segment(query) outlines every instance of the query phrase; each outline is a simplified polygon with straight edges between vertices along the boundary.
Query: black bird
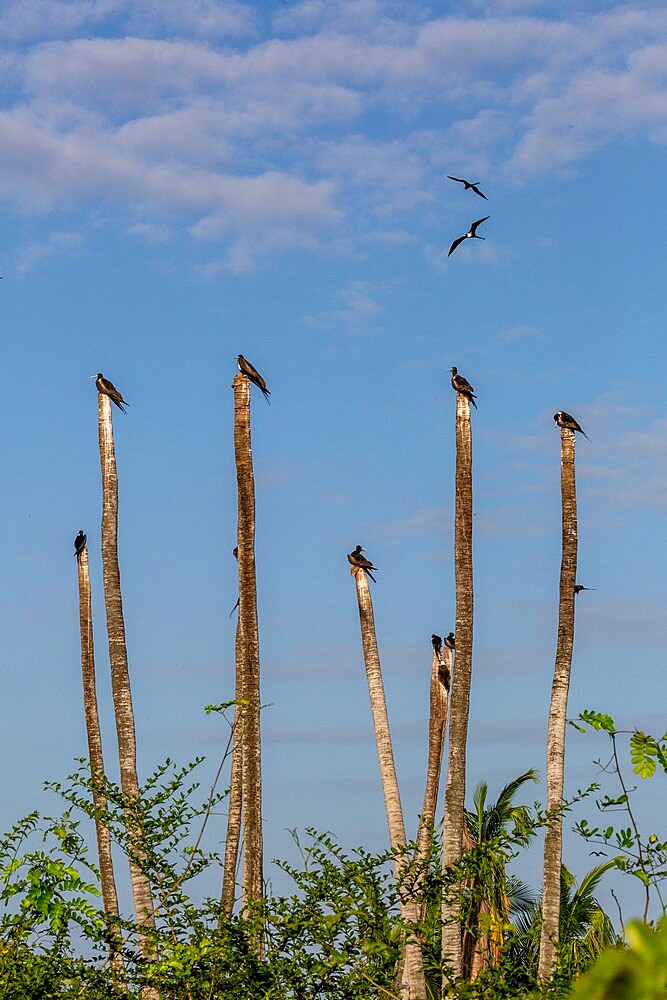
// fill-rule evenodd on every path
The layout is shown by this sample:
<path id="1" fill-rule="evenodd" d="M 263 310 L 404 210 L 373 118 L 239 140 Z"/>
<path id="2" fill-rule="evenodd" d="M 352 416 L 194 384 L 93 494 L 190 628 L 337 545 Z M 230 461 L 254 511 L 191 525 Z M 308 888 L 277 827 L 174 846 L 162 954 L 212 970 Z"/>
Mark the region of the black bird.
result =
<path id="1" fill-rule="evenodd" d="M 472 223 L 467 233 L 460 237 L 454 240 L 448 252 L 449 257 L 463 241 L 469 238 L 485 239 L 485 238 L 477 235 L 476 231 L 477 227 L 491 217 L 485 217 Z"/>
<path id="2" fill-rule="evenodd" d="M 471 189 L 479 196 L 484 199 L 488 200 L 486 196 L 481 192 L 477 186 L 478 182 L 470 182 L 464 179 L 459 178 L 448 175 L 448 179 L 461 183 L 465 185 L 465 190 Z"/>
<path id="3" fill-rule="evenodd" d="M 240 372 L 248 377 L 262 392 L 266 400 L 270 403 L 269 398 L 270 392 L 267 388 L 265 380 L 249 362 L 245 359 L 243 355 L 237 355 L 237 361 L 238 367 Z"/>
<path id="4" fill-rule="evenodd" d="M 456 392 L 462 395 L 477 409 L 476 398 L 473 388 L 464 376 L 459 374 L 456 367 L 451 367 L 450 371 L 452 374 L 451 383 Z"/>
<path id="5" fill-rule="evenodd" d="M 371 571 L 377 569 L 370 560 L 361 555 L 362 551 L 365 551 L 361 545 L 357 545 L 354 551 L 347 555 L 348 562 L 354 567 L 363 568 L 374 582 L 376 581 Z"/>
<path id="6" fill-rule="evenodd" d="M 85 533 L 80 529 L 74 541 L 75 557 L 76 555 L 78 561 L 80 554 L 85 547 L 87 542 L 87 537 Z"/>
<path id="7" fill-rule="evenodd" d="M 455 637 L 454 632 L 450 632 L 448 635 L 444 637 L 444 642 L 447 649 L 454 650 L 455 648 Z"/>
<path id="8" fill-rule="evenodd" d="M 442 650 L 442 641 L 441 637 L 433 633 L 431 639 L 434 651 L 438 659 L 440 659 Z"/>
<path id="9" fill-rule="evenodd" d="M 231 618 L 234 612 L 235 611 L 239 608 L 240 604 L 240 597 L 239 597 L 233 608 L 231 610 L 228 617 Z"/>
<path id="10" fill-rule="evenodd" d="M 129 404 L 123 398 L 121 394 L 116 388 L 113 383 L 104 377 L 102 373 L 97 373 L 97 376 L 90 376 L 96 379 L 95 385 L 99 393 L 107 395 L 111 400 L 116 405 L 126 414 L 124 406 Z"/>
<path id="11" fill-rule="evenodd" d="M 582 585 L 576 584 L 574 588 L 574 591 L 575 595 L 579 594 L 581 591 L 586 590 L 595 590 L 598 588 L 589 588 Z"/>
<path id="12" fill-rule="evenodd" d="M 554 414 L 554 420 L 557 426 L 579 432 L 590 441 L 590 440 L 579 424 L 571 415 L 564 411 L 559 411 Z"/>

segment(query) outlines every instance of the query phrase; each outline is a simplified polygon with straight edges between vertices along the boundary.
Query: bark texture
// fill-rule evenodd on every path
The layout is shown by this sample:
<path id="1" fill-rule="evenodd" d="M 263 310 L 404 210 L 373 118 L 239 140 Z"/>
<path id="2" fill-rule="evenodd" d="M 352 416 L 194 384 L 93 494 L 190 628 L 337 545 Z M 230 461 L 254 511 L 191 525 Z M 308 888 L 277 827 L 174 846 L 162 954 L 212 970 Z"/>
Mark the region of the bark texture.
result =
<path id="1" fill-rule="evenodd" d="M 234 400 L 234 443 L 238 496 L 238 541 L 239 607 L 237 661 L 241 660 L 243 705 L 241 734 L 242 756 L 242 795 L 244 824 L 243 847 L 242 900 L 244 907 L 263 898 L 263 856 L 260 703 L 260 669 L 255 554 L 255 497 L 250 424 L 250 380 L 239 373 L 233 380 Z"/>
<path id="2" fill-rule="evenodd" d="M 432 669 L 431 674 L 427 772 L 424 799 L 419 824 L 416 845 L 416 860 L 420 866 L 424 863 L 428 853 L 429 843 L 434 826 L 441 772 L 449 701 L 448 686 L 451 682 L 452 670 L 452 651 L 443 645 L 440 658 L 433 649 Z"/>
<path id="3" fill-rule="evenodd" d="M 117 980 L 122 980 L 124 965 L 121 949 L 122 941 L 118 923 L 119 913 L 118 899 L 113 867 L 110 830 L 105 818 L 107 813 L 107 802 L 104 790 L 105 774 L 96 688 L 91 592 L 87 549 L 84 545 L 77 558 L 83 692 L 84 714 L 87 734 L 92 790 L 101 884 L 102 898 L 109 936 L 109 962 Z"/>
<path id="4" fill-rule="evenodd" d="M 462 854 L 466 781 L 466 753 L 472 667 L 473 621 L 472 504 L 472 443 L 469 402 L 458 393 L 456 410 L 455 542 L 454 546 L 456 613 L 456 667 L 452 677 L 450 704 L 448 771 L 445 794 L 442 859 L 443 871 L 458 860 Z M 450 965 L 454 977 L 462 974 L 460 906 L 454 886 L 451 891 L 443 893 L 442 916 L 442 956 Z M 443 988 L 448 985 L 449 977 L 444 975 Z"/>
<path id="5" fill-rule="evenodd" d="M 231 759 L 230 786 L 228 801 L 228 814 L 224 861 L 222 894 L 221 898 L 225 914 L 231 917 L 236 899 L 236 880 L 241 832 L 243 803 L 243 723 L 244 719 L 243 690 L 245 672 L 243 658 L 243 636 L 240 615 L 237 621 L 235 653 L 236 651 L 236 667 L 234 721 L 233 742 Z"/>
<path id="6" fill-rule="evenodd" d="M 562 550 L 557 647 L 547 733 L 546 771 L 548 824 L 545 833 L 543 873 L 542 922 L 538 974 L 541 981 L 545 981 L 554 970 L 558 948 L 561 895 L 562 831 L 562 811 L 564 776 L 566 720 L 574 638 L 575 598 L 578 541 L 575 466 L 575 432 L 567 428 L 561 428 Z"/>
<path id="7" fill-rule="evenodd" d="M 366 572 L 360 568 L 354 568 L 350 571 L 355 578 L 360 619 L 362 646 L 367 678 L 383 792 L 388 823 L 390 846 L 394 856 L 397 883 L 400 887 L 411 860 L 405 849 L 406 839 L 402 808 L 392 746 L 374 622 L 373 610 Z M 425 1000 L 426 992 L 421 951 L 418 943 L 413 936 L 408 936 L 405 947 L 405 959 L 398 994 L 408 1000 Z M 406 896 L 404 891 L 401 903 L 401 915 L 407 923 L 415 922 L 419 916 L 419 909 L 414 893 Z"/>
<path id="8" fill-rule="evenodd" d="M 102 557 L 111 678 L 119 756 L 121 789 L 129 805 L 126 811 L 127 832 L 131 855 L 129 866 L 136 920 L 140 930 L 139 942 L 142 955 L 149 959 L 155 957 L 149 935 L 140 931 L 150 932 L 155 925 L 149 880 L 140 867 L 144 854 L 144 833 L 137 809 L 131 807 L 139 800 L 139 786 L 137 773 L 135 728 L 125 635 L 117 545 L 118 525 L 118 484 L 110 400 L 108 396 L 100 393 L 98 397 L 99 437 L 103 498 L 102 525 Z"/>

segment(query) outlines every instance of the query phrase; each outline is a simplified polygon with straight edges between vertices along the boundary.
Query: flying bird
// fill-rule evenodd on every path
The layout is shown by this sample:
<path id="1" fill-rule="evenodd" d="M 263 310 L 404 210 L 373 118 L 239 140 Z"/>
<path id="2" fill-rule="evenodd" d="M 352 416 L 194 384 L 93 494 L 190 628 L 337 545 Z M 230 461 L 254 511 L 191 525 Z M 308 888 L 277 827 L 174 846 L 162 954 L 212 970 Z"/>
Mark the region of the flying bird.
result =
<path id="1" fill-rule="evenodd" d="M 376 581 L 371 571 L 377 569 L 370 560 L 369 560 L 360 554 L 365 551 L 361 545 L 357 545 L 352 553 L 347 554 L 348 562 L 354 567 L 363 568 L 374 582 Z"/>
<path id="2" fill-rule="evenodd" d="M 564 411 L 559 411 L 554 414 L 554 420 L 557 426 L 579 432 L 590 441 L 590 440 L 579 424 L 571 415 Z"/>
<path id="3" fill-rule="evenodd" d="M 484 199 L 488 200 L 486 196 L 481 191 L 477 186 L 479 182 L 470 182 L 464 179 L 459 178 L 448 175 L 448 179 L 464 184 L 466 190 L 470 189 L 479 196 Z"/>
<path id="4" fill-rule="evenodd" d="M 265 380 L 249 362 L 245 359 L 243 355 L 237 355 L 237 361 L 238 367 L 240 372 L 248 377 L 262 392 L 266 400 L 270 403 L 269 398 L 270 392 L 267 388 Z"/>
<path id="5" fill-rule="evenodd" d="M 102 373 L 98 373 L 90 378 L 96 378 L 95 384 L 99 393 L 106 395 L 125 413 L 127 412 L 124 407 L 129 404 L 124 400 L 121 394 L 116 388 L 113 383 L 104 377 Z"/>
<path id="6" fill-rule="evenodd" d="M 87 542 L 87 537 L 85 533 L 80 529 L 74 541 L 74 546 L 75 552 L 74 552 L 78 562 L 80 554 L 85 547 Z"/>
<path id="7" fill-rule="evenodd" d="M 460 237 L 454 240 L 448 252 L 449 257 L 463 241 L 469 238 L 474 238 L 482 240 L 486 238 L 477 235 L 476 231 L 478 226 L 491 217 L 489 216 L 478 220 L 472 223 L 467 233 Z"/>
<path id="8" fill-rule="evenodd" d="M 473 388 L 464 376 L 458 373 L 456 366 L 449 369 L 452 374 L 451 383 L 457 393 L 462 395 L 477 409 L 476 398 Z"/>
<path id="9" fill-rule="evenodd" d="M 433 633 L 431 639 L 434 651 L 438 659 L 440 659 L 442 650 L 442 641 L 441 637 Z"/>
<path id="10" fill-rule="evenodd" d="M 450 632 L 448 635 L 444 637 L 444 642 L 447 649 L 454 650 L 455 648 L 455 637 L 454 632 Z"/>
<path id="11" fill-rule="evenodd" d="M 581 591 L 586 590 L 595 590 L 598 588 L 589 588 L 582 585 L 576 584 L 574 587 L 574 591 L 575 595 L 579 594 Z"/>

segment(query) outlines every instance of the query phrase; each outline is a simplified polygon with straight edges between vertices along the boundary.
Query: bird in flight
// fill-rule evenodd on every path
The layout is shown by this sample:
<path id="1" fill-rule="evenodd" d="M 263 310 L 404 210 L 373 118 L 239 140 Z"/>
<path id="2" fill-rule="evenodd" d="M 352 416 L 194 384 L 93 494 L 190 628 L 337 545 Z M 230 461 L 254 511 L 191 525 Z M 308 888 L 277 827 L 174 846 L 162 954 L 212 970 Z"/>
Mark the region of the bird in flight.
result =
<path id="1" fill-rule="evenodd" d="M 489 219 L 491 216 L 487 216 L 472 223 L 467 233 L 460 237 L 454 240 L 448 252 L 449 257 L 463 241 L 469 238 L 474 238 L 482 240 L 486 238 L 477 235 L 476 231 L 478 226 Z"/>
<path id="2" fill-rule="evenodd" d="M 437 658 L 440 659 L 441 655 L 442 647 L 442 641 L 441 637 L 433 633 L 431 639 L 433 648 Z"/>
<path id="3" fill-rule="evenodd" d="M 450 632 L 447 636 L 444 637 L 444 642 L 447 649 L 454 650 L 455 648 L 455 637 L 454 632 Z"/>
<path id="4" fill-rule="evenodd" d="M 476 398 L 473 388 L 464 376 L 459 374 L 456 367 L 451 367 L 450 371 L 452 374 L 451 383 L 456 392 L 462 395 L 477 409 Z"/>
<path id="5" fill-rule="evenodd" d="M 76 556 L 78 562 L 80 554 L 85 547 L 87 542 L 87 537 L 85 533 L 80 529 L 74 541 L 75 556 Z"/>
<path id="6" fill-rule="evenodd" d="M 564 411 L 559 411 L 554 414 L 554 420 L 557 426 L 579 432 L 590 441 L 590 440 L 579 424 L 571 415 Z"/>
<path id="7" fill-rule="evenodd" d="M 270 392 L 267 388 L 265 380 L 249 362 L 241 354 L 237 356 L 237 363 L 240 372 L 249 378 L 251 382 L 255 384 L 262 392 L 266 400 L 270 403 L 269 398 Z"/>
<path id="8" fill-rule="evenodd" d="M 378 569 L 372 563 L 372 562 L 360 554 L 365 551 L 361 545 L 357 545 L 352 553 L 347 554 L 348 562 L 354 567 L 359 568 L 363 568 L 374 582 L 376 581 L 371 571 Z"/>
<path id="9" fill-rule="evenodd" d="M 598 588 L 589 588 L 582 585 L 576 584 L 574 588 L 574 591 L 575 595 L 579 594 L 581 591 L 586 590 L 595 590 Z"/>
<path id="10" fill-rule="evenodd" d="M 111 381 L 105 378 L 102 373 L 98 373 L 90 378 L 96 378 L 95 384 L 99 393 L 107 395 L 111 400 L 117 406 L 125 413 L 127 412 L 124 407 L 129 404 L 124 400 L 121 394 L 116 388 Z"/>
<path id="11" fill-rule="evenodd" d="M 479 190 L 478 186 L 478 182 L 470 182 L 464 179 L 459 178 L 448 175 L 448 179 L 464 184 L 466 190 L 470 189 L 479 196 L 484 199 L 488 200 L 486 196 Z"/>

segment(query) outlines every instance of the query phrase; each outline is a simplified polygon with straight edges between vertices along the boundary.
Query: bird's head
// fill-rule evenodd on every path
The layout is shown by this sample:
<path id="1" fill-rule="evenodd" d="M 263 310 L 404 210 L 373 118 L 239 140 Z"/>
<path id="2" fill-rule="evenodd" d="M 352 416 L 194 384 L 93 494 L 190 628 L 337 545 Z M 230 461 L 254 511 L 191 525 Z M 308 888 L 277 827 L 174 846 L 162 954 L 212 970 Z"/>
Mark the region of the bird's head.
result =
<path id="1" fill-rule="evenodd" d="M 100 372 L 90 376 L 90 378 L 98 379 L 103 378 L 103 374 Z"/>
<path id="2" fill-rule="evenodd" d="M 456 367 L 452 367 L 449 369 L 452 374 L 455 375 L 457 374 L 457 369 Z"/>
<path id="3" fill-rule="evenodd" d="M 554 414 L 554 418 L 553 419 L 557 424 L 562 415 L 562 411 L 558 411 L 558 412 Z"/>

